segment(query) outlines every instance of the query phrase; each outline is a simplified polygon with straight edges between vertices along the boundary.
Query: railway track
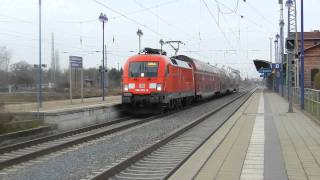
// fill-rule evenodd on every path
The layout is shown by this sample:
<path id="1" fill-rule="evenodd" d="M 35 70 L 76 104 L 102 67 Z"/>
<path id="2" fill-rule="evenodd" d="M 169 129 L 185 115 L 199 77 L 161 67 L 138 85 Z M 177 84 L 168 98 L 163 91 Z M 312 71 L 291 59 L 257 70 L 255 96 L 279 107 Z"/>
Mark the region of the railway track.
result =
<path id="1" fill-rule="evenodd" d="M 164 116 L 163 114 L 140 119 L 136 119 L 128 117 L 123 118 L 104 123 L 99 124 L 66 132 L 58 134 L 48 136 L 12 145 L 3 147 L 0 148 L 0 169 L 3 169 L 19 163 L 20 163 L 42 156 L 76 145 L 82 143 L 105 136 L 117 132 L 151 121 Z"/>
<path id="2" fill-rule="evenodd" d="M 93 180 L 118 179 L 145 179 L 143 180 L 152 179 L 166 179 L 180 167 L 202 144 L 226 122 L 233 114 L 254 92 L 254 89 L 253 91 L 242 94 L 223 104 L 182 127 L 174 131 L 161 140 L 125 159 L 113 166 L 106 167 L 95 172 L 94 174 L 87 176 L 87 179 Z M 218 115 L 220 112 L 220 117 L 215 121 L 205 121 L 214 115 Z"/>

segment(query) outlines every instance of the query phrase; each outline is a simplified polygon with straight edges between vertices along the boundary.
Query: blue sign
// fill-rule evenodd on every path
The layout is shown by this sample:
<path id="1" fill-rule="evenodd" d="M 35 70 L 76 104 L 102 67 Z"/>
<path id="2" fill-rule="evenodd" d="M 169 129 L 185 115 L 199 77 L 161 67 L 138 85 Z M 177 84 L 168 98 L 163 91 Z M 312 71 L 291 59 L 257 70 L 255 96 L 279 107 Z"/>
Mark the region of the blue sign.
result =
<path id="1" fill-rule="evenodd" d="M 259 71 L 259 73 L 271 73 L 272 71 L 272 69 L 270 68 L 261 68 Z"/>
<path id="2" fill-rule="evenodd" d="M 83 62 L 82 64 L 83 60 L 82 62 L 82 57 L 74 56 L 69 56 L 69 61 L 71 69 L 72 68 L 82 68 L 83 66 Z"/>
<path id="3" fill-rule="evenodd" d="M 272 69 L 280 69 L 281 65 L 280 63 L 273 63 L 272 65 Z"/>

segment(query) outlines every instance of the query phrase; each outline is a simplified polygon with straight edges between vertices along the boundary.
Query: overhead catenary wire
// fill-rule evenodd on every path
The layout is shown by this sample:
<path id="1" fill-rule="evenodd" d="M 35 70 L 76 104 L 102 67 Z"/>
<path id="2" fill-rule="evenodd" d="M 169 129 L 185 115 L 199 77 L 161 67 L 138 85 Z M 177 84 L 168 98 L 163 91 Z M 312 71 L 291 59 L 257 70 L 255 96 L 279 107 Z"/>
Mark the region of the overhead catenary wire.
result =
<path id="1" fill-rule="evenodd" d="M 168 1 L 154 5 L 149 7 L 145 7 L 138 10 L 130 11 L 132 12 L 125 13 L 126 16 L 136 14 L 143 12 L 152 10 L 153 9 L 168 5 L 178 2 L 180 0 L 171 0 L 169 1 Z M 80 20 L 59 20 L 53 22 L 60 23 L 87 23 L 96 22 L 98 18 L 94 17 L 92 18 L 91 18 Z M 117 19 L 123 17 L 122 15 L 117 15 L 109 18 L 110 19 Z"/>
<path id="2" fill-rule="evenodd" d="M 204 0 L 202 0 L 202 1 L 205 6 L 211 17 L 214 21 L 218 28 L 222 34 L 224 38 L 228 43 L 232 48 L 232 45 L 228 38 L 227 38 L 226 34 L 223 30 L 219 24 L 217 20 L 213 14 L 206 1 Z"/>
<path id="3" fill-rule="evenodd" d="M 244 21 L 245 20 L 249 22 L 262 30 L 264 31 L 262 32 L 267 32 L 265 30 L 265 26 L 262 25 L 256 22 L 249 17 L 247 16 L 245 17 L 237 11 L 235 11 L 234 14 L 243 18 L 244 17 Z M 215 1 L 225 8 L 231 10 L 229 11 L 233 11 L 233 9 L 225 4 L 219 1 Z M 266 20 L 265 18 L 264 20 Z M 263 31 L 259 31 L 261 32 Z M 274 33 L 276 33 L 275 31 Z M 274 27 L 274 24 L 273 25 Z"/>
<path id="4" fill-rule="evenodd" d="M 192 35 L 186 32 L 181 28 L 180 28 L 177 26 L 169 22 L 160 16 L 149 9 L 148 8 L 148 12 L 159 19 L 164 23 L 169 26 L 185 34 L 190 37 L 193 37 L 189 39 L 195 38 L 199 38 L 197 37 Z M 137 0 L 135 0 L 133 1 L 141 7 L 145 9 L 147 8 L 141 3 Z"/>
<path id="5" fill-rule="evenodd" d="M 275 23 L 271 21 L 267 18 L 260 12 L 254 7 L 253 6 L 250 2 L 247 1 L 246 4 L 248 4 L 249 7 L 257 14 L 266 22 L 275 27 L 276 27 Z"/>
<path id="6" fill-rule="evenodd" d="M 218 10 L 219 8 L 219 13 L 224 14 L 233 14 L 237 13 L 239 6 L 239 0 L 237 0 L 236 4 L 234 9 L 229 9 L 228 7 L 229 12 L 225 12 L 221 11 L 220 4 L 221 3 L 217 0 L 214 1 L 217 3 Z"/>
<path id="7" fill-rule="evenodd" d="M 95 0 L 102 3 L 110 7 L 119 12 L 120 12 L 120 14 L 116 13 L 116 14 L 111 13 L 112 15 L 113 16 L 108 19 L 117 18 L 123 18 L 127 19 L 127 17 L 129 17 L 136 21 L 136 22 L 133 21 L 128 19 L 130 22 L 133 22 L 139 26 L 146 27 L 137 23 L 139 23 L 143 24 L 151 28 L 146 30 L 153 32 L 151 36 L 153 33 L 159 36 L 163 36 L 163 34 L 167 35 L 168 36 L 174 37 L 174 33 L 168 33 L 159 31 L 155 28 L 156 27 L 151 25 L 147 22 L 141 20 L 141 19 L 130 16 L 130 14 L 133 14 L 141 12 L 146 12 L 148 11 L 158 17 L 159 17 L 159 20 L 169 26 L 172 25 L 171 27 L 178 30 L 183 37 L 183 38 L 187 38 L 189 37 L 183 35 L 184 34 L 188 35 L 190 37 L 195 37 L 194 35 L 198 36 L 196 38 L 200 40 L 199 41 L 203 40 L 202 41 L 205 46 L 210 43 L 214 44 L 214 41 L 211 41 L 210 37 L 207 37 L 213 34 L 214 34 L 214 38 L 219 39 L 221 39 L 221 36 L 219 36 L 220 31 L 224 31 L 224 37 L 229 38 L 223 43 L 227 45 L 227 44 L 235 46 L 236 44 L 233 40 L 233 35 L 230 30 L 226 30 L 231 23 L 232 26 L 232 21 L 230 21 L 228 16 L 226 16 L 228 21 L 229 20 L 229 24 L 226 24 L 223 18 L 220 25 L 219 23 L 220 28 L 214 28 L 214 30 L 217 35 L 216 35 L 210 31 L 207 35 L 205 31 L 200 33 L 201 29 L 197 30 L 200 31 L 195 33 L 192 30 L 188 29 L 182 29 L 181 31 L 182 26 L 178 26 L 180 25 L 175 23 L 170 23 L 170 20 L 166 19 L 162 14 L 158 14 L 155 9 L 155 8 L 159 7 L 160 3 L 156 5 L 152 5 L 144 4 L 144 8 L 138 8 L 137 7 L 135 11 L 124 11 L 122 12 L 114 6 L 109 4 L 102 0 Z M 198 56 L 205 61 L 216 61 L 216 57 L 213 56 L 211 52 L 207 54 L 208 51 L 199 47 L 199 51 L 197 52 L 194 51 L 195 48 L 198 49 L 195 46 L 195 41 L 194 39 L 192 41 L 187 40 L 187 46 L 184 46 L 183 49 L 188 49 L 191 54 Z M 76 50 L 80 49 L 75 42 L 77 41 L 72 39 L 74 38 L 74 39 L 78 38 L 77 32 L 75 33 L 65 32 L 67 33 L 62 33 L 59 35 L 64 36 L 65 36 L 65 38 L 61 38 L 57 40 L 57 44 L 62 44 L 66 46 L 70 46 L 68 48 Z M 79 20 L 75 20 L 80 16 L 76 16 L 74 22 L 71 17 L 70 22 L 67 18 L 66 21 L 65 20 L 61 19 L 63 21 L 59 21 L 59 19 L 51 19 L 48 18 L 48 23 L 56 22 L 77 23 L 83 23 L 98 22 L 96 18 L 91 16 L 87 17 L 79 18 Z M 83 35 L 81 32 L 81 37 L 83 38 L 90 38 L 94 40 L 88 40 L 84 43 L 84 47 L 87 49 L 95 49 L 96 46 L 98 50 L 98 46 L 94 44 L 95 39 L 99 38 L 95 32 L 91 37 Z M 35 41 L 38 39 L 34 38 L 33 38 L 33 34 L 29 35 L 32 36 L 32 37 L 27 37 L 28 35 L 26 34 L 10 34 L 9 40 L 7 41 L 11 41 L 16 38 L 23 39 L 21 38 L 26 39 L 29 41 Z M 209 8 L 215 16 L 213 17 L 217 17 L 216 15 L 215 8 L 211 6 L 210 0 L 205 0 L 205 1 L 208 5 L 208 7 L 204 7 L 202 1 L 198 1 L 200 2 L 199 4 L 204 8 Z M 237 13 L 240 11 L 242 6 L 238 7 L 240 5 L 233 3 L 231 9 Z M 221 13 L 222 15 L 226 15 L 227 11 L 222 5 L 220 5 L 221 9 Z M 175 0 L 170 1 L 163 2 L 170 4 L 176 2 Z M 233 58 L 233 55 L 229 54 L 227 54 L 227 61 L 229 57 Z M 4 18 L 3 18 L 3 20 L 7 20 L 10 21 L 14 19 Z M 184 18 L 180 15 L 178 21 L 179 21 Z M 184 9 L 183 7 L 180 8 L 180 14 Z M 206 10 L 203 9 L 203 13 L 207 14 Z M 46 39 L 43 41 L 47 41 L 50 39 Z M 150 29 L 155 30 L 155 32 L 152 31 Z M 169 38 L 165 40 L 168 40 L 173 38 Z M 185 41 L 184 39 L 180 39 L 180 40 Z M 200 20 L 198 21 L 201 21 L 201 17 L 199 18 Z M 207 28 L 205 25 L 203 28 Z M 68 40 L 64 39 L 68 37 Z M 232 40 L 230 44 L 229 40 Z M 137 2 L 142 3 L 139 1 L 135 1 Z M 210 24 L 210 18 L 209 20 L 208 18 L 209 22 Z M 11 33 L 13 32 L 9 31 L 7 31 Z M 93 46 L 90 46 L 90 42 L 91 44 Z M 49 26 L 46 27 L 49 29 Z M 0 21 L 2 20 L 0 17 Z M 72 46 L 72 44 L 74 45 L 76 46 Z M 150 34 L 149 32 L 148 35 L 150 35 Z M 98 9 L 97 6 L 96 9 Z M 231 10 L 228 11 L 231 12 Z M 32 23 L 31 20 L 30 23 Z M 180 2 L 183 3 L 185 2 Z M 107 12 L 109 11 L 108 9 Z M 30 19 L 25 19 L 28 20 Z"/>
<path id="8" fill-rule="evenodd" d="M 160 33 L 146 25 L 141 23 L 134 19 L 129 17 L 121 12 L 112 8 L 101 2 L 97 0 L 91 0 L 98 4 L 106 8 L 115 13 L 120 15 L 121 16 L 134 23 L 143 27 L 144 27 L 155 34 L 160 36 L 163 37 L 167 38 L 168 40 L 172 40 L 172 38 Z M 187 48 L 186 46 L 185 48 Z"/>
<path id="9" fill-rule="evenodd" d="M 97 0 L 91 0 L 94 2 L 97 4 L 98 4 L 103 7 L 117 14 L 118 14 L 128 20 L 142 27 L 143 27 L 157 35 L 162 36 L 164 36 L 153 29 L 146 25 L 128 16 L 121 12 L 110 7 L 104 3 L 101 2 Z"/>

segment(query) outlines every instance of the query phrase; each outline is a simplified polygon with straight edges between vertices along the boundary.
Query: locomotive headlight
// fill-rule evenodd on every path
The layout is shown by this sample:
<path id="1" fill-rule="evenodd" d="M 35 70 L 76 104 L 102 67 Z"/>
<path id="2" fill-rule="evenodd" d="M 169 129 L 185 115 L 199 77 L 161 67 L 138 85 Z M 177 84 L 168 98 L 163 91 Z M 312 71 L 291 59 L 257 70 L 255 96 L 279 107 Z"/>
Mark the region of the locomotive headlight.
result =
<path id="1" fill-rule="evenodd" d="M 124 91 L 128 91 L 128 85 L 126 83 L 123 88 Z"/>
<path id="2" fill-rule="evenodd" d="M 161 91 L 162 89 L 162 88 L 161 84 L 157 84 L 157 88 L 156 86 L 157 91 Z"/>
<path id="3" fill-rule="evenodd" d="M 157 85 L 156 83 L 150 83 L 149 86 L 150 89 L 156 89 Z"/>

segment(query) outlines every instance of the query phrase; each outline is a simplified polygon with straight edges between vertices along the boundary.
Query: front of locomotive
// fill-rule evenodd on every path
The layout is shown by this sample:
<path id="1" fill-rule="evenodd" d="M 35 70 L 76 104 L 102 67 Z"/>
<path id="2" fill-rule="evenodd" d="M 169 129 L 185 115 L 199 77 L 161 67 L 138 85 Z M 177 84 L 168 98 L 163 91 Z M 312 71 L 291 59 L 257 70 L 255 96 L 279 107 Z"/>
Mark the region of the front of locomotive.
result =
<path id="1" fill-rule="evenodd" d="M 162 103 L 162 95 L 164 92 L 165 68 L 168 62 L 167 57 L 162 55 L 150 54 L 140 54 L 131 57 L 128 59 L 124 66 L 122 85 L 122 104 L 129 105 L 135 107 L 143 107 L 160 104 Z"/>

